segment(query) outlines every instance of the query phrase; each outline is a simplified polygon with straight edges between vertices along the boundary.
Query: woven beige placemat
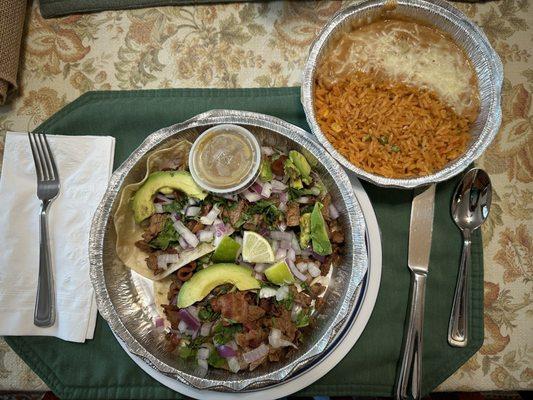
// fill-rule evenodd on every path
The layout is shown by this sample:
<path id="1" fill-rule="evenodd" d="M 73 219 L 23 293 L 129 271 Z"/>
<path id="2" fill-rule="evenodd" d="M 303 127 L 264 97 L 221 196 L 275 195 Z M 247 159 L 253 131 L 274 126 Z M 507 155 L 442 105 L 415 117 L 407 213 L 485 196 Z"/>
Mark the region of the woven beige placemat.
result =
<path id="1" fill-rule="evenodd" d="M 23 31 L 27 1 L 25 0 L 0 0 L 0 104 L 4 104 L 6 100 L 8 92 L 17 87 L 17 73 L 19 62 L 20 45 Z"/>

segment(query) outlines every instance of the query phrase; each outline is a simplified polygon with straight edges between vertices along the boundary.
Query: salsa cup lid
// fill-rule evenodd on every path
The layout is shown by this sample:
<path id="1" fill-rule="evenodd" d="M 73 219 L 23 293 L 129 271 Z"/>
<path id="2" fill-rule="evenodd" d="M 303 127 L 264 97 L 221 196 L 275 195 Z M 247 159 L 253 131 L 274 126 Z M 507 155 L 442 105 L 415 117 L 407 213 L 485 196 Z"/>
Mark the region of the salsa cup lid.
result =
<path id="1" fill-rule="evenodd" d="M 261 161 L 261 150 L 259 142 L 251 132 L 242 126 L 231 124 L 220 124 L 212 127 L 203 132 L 194 142 L 189 155 L 189 168 L 194 181 L 201 187 L 210 192 L 220 194 L 234 194 L 246 189 L 254 182 L 258 175 Z"/>

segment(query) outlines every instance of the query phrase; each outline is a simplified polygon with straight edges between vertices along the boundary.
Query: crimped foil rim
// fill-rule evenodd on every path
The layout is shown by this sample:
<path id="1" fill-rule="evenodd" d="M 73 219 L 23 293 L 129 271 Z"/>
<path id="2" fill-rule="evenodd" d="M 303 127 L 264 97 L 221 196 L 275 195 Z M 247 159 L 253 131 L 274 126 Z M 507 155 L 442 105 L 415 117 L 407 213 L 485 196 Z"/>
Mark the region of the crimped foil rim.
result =
<path id="1" fill-rule="evenodd" d="M 479 46 L 480 52 L 484 55 L 490 70 L 491 82 L 491 100 L 487 120 L 480 134 L 465 153 L 441 170 L 433 174 L 415 178 L 388 178 L 368 172 L 354 165 L 338 152 L 321 131 L 315 117 L 313 93 L 314 89 L 314 75 L 320 53 L 327 42 L 331 33 L 346 19 L 355 17 L 361 12 L 372 9 L 378 9 L 391 4 L 391 0 L 369 0 L 350 6 L 337 12 L 327 24 L 321 30 L 311 47 L 305 66 L 302 79 L 301 100 L 308 124 L 312 132 L 331 155 L 345 167 L 361 178 L 382 187 L 387 187 L 407 189 L 444 181 L 456 175 L 462 171 L 482 154 L 491 143 L 498 132 L 502 120 L 501 99 L 501 92 L 503 80 L 503 66 L 499 57 L 490 44 L 489 40 L 480 28 L 475 24 L 463 13 L 443 0 L 395 0 L 394 3 L 403 6 L 422 9 L 430 11 L 439 18 L 443 18 L 454 24 L 457 28 L 469 33 Z"/>
<path id="2" fill-rule="evenodd" d="M 298 369 L 314 361 L 334 341 L 335 337 L 343 332 L 356 304 L 358 287 L 367 270 L 368 264 L 368 255 L 365 243 L 366 226 L 361 208 L 351 186 L 348 176 L 335 160 L 328 154 L 303 130 L 293 125 L 271 116 L 249 112 L 228 110 L 213 110 L 198 115 L 182 123 L 158 130 L 146 138 L 143 142 L 112 175 L 106 191 L 95 213 L 91 227 L 89 242 L 90 278 L 95 290 L 97 305 L 100 313 L 114 332 L 126 345 L 130 352 L 138 356 L 152 368 L 174 379 L 197 388 L 222 391 L 241 391 L 254 390 L 283 381 Z M 106 227 L 112 218 L 110 214 L 123 182 L 129 172 L 145 154 L 162 142 L 180 132 L 188 129 L 222 123 L 232 123 L 250 125 L 272 130 L 285 137 L 294 140 L 312 153 L 335 179 L 335 183 L 339 190 L 347 211 L 347 217 L 354 247 L 351 260 L 352 270 L 345 297 L 337 315 L 325 331 L 325 335 L 300 357 L 276 371 L 265 375 L 259 380 L 254 378 L 237 381 L 218 381 L 198 377 L 179 370 L 163 362 L 142 346 L 125 326 L 110 297 L 107 287 L 104 273 L 103 252 Z"/>

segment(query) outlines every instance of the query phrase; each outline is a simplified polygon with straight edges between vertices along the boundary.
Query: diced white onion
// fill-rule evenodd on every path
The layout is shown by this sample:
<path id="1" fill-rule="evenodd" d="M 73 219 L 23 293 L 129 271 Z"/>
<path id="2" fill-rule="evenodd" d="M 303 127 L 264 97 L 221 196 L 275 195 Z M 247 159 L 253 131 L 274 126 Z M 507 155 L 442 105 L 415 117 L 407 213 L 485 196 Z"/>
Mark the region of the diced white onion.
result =
<path id="1" fill-rule="evenodd" d="M 268 266 L 267 264 L 259 263 L 257 263 L 254 267 L 254 271 L 260 273 L 262 273 Z"/>
<path id="2" fill-rule="evenodd" d="M 163 205 L 160 203 L 154 203 L 155 211 L 156 213 L 160 214 L 164 212 L 163 209 Z"/>
<path id="3" fill-rule="evenodd" d="M 339 213 L 336 207 L 332 204 L 330 204 L 328 208 L 329 212 L 329 214 L 330 218 L 334 220 L 338 218 L 339 217 Z"/>
<path id="4" fill-rule="evenodd" d="M 290 249 L 292 247 L 291 242 L 291 241 L 286 240 L 282 240 L 279 245 L 279 248 L 286 250 Z"/>
<path id="5" fill-rule="evenodd" d="M 168 267 L 168 264 L 177 263 L 179 259 L 179 255 L 177 254 L 161 254 L 157 256 L 157 265 L 159 269 L 165 269 L 165 271 Z"/>
<path id="6" fill-rule="evenodd" d="M 272 190 L 272 186 L 269 182 L 265 182 L 262 186 L 261 195 L 262 196 L 265 198 L 269 198 L 271 196 Z"/>
<path id="7" fill-rule="evenodd" d="M 296 258 L 296 255 L 294 249 L 293 250 L 292 247 L 287 250 L 287 256 L 290 260 L 294 262 Z"/>
<path id="8" fill-rule="evenodd" d="M 280 202 L 279 207 L 278 205 L 278 210 L 282 212 L 286 212 L 287 208 L 287 203 L 285 202 Z"/>
<path id="9" fill-rule="evenodd" d="M 199 369 L 198 374 L 203 377 L 207 374 L 208 370 L 208 365 L 207 360 L 203 359 L 198 359 L 198 361 Z"/>
<path id="10" fill-rule="evenodd" d="M 182 333 L 184 333 L 187 329 L 187 325 L 185 321 L 181 320 L 180 321 L 178 325 L 178 331 Z"/>
<path id="11" fill-rule="evenodd" d="M 275 254 L 279 248 L 279 242 L 275 240 L 273 240 L 271 244 L 272 249 Z"/>
<path id="12" fill-rule="evenodd" d="M 299 243 L 295 233 L 293 232 L 291 232 L 292 236 L 291 245 L 292 249 L 294 250 L 296 255 L 301 255 L 302 251 L 299 245 Z"/>
<path id="13" fill-rule="evenodd" d="M 292 309 L 291 314 L 291 319 L 292 321 L 296 321 L 297 318 L 299 313 L 302 311 L 302 307 L 298 304 L 295 304 Z"/>
<path id="14" fill-rule="evenodd" d="M 283 249 L 279 248 L 278 249 L 275 254 L 275 259 L 277 260 L 285 258 L 287 255 L 287 251 Z"/>
<path id="15" fill-rule="evenodd" d="M 197 204 L 197 200 L 193 198 L 189 198 L 188 200 L 188 204 L 191 205 L 195 205 Z"/>
<path id="16" fill-rule="evenodd" d="M 278 328 L 274 328 L 270 331 L 269 335 L 268 340 L 269 338 L 269 343 L 273 348 L 277 348 L 291 346 L 295 348 L 297 348 L 292 342 L 285 340 L 281 338 L 281 332 Z"/>
<path id="17" fill-rule="evenodd" d="M 209 336 L 213 322 L 204 322 L 201 327 L 200 331 L 200 335 L 204 337 L 205 337 Z"/>
<path id="18" fill-rule="evenodd" d="M 308 263 L 302 262 L 300 262 L 296 264 L 296 268 L 297 267 L 299 271 L 303 273 L 307 271 L 308 267 Z"/>
<path id="19" fill-rule="evenodd" d="M 251 363 L 255 361 L 259 360 L 267 355 L 269 351 L 269 347 L 263 343 L 260 346 L 254 349 L 243 354 L 243 358 L 247 363 Z"/>
<path id="20" fill-rule="evenodd" d="M 237 357 L 231 357 L 227 359 L 228 366 L 231 372 L 232 371 L 234 373 L 238 372 L 240 369 L 240 365 L 238 360 Z"/>
<path id="21" fill-rule="evenodd" d="M 179 234 L 186 240 L 189 245 L 193 247 L 197 247 L 199 243 L 199 241 L 197 237 L 180 221 L 174 216 L 173 217 L 173 223 L 174 227 Z"/>
<path id="22" fill-rule="evenodd" d="M 278 240 L 283 241 L 281 240 L 287 241 L 291 241 L 292 239 L 291 233 L 287 232 L 277 231 L 271 231 L 269 234 L 271 239 L 276 240 Z"/>
<path id="23" fill-rule="evenodd" d="M 157 193 L 155 197 L 156 198 L 160 201 L 160 204 L 168 204 L 172 203 L 172 200 L 160 193 Z"/>
<path id="24" fill-rule="evenodd" d="M 210 351 L 211 350 L 207 347 L 202 347 L 198 349 L 197 356 L 199 360 L 205 360 L 209 357 Z"/>
<path id="25" fill-rule="evenodd" d="M 303 196 L 297 199 L 296 198 L 296 202 L 300 203 L 301 204 L 307 204 L 311 202 L 311 198 L 307 196 Z"/>
<path id="26" fill-rule="evenodd" d="M 179 239 L 178 240 L 180 245 L 184 250 L 190 247 L 188 243 L 184 238 L 185 237 L 179 237 Z"/>
<path id="27" fill-rule="evenodd" d="M 277 292 L 278 291 L 274 288 L 270 287 L 264 287 L 260 289 L 259 296 L 261 298 L 268 298 L 276 296 Z"/>
<path id="28" fill-rule="evenodd" d="M 260 194 L 252 192 L 248 190 L 245 190 L 242 194 L 248 202 L 256 202 L 262 198 L 262 197 Z"/>
<path id="29" fill-rule="evenodd" d="M 294 264 L 294 263 L 292 260 L 288 259 L 286 259 L 288 265 L 291 271 L 294 275 L 295 277 L 301 281 L 306 281 L 307 277 L 298 270 Z"/>
<path id="30" fill-rule="evenodd" d="M 209 242 L 213 241 L 214 235 L 213 231 L 205 230 L 203 230 L 198 233 L 198 238 L 200 242 Z"/>
<path id="31" fill-rule="evenodd" d="M 255 272 L 254 274 L 254 278 L 260 281 L 261 281 L 265 280 L 263 279 L 264 277 L 262 273 L 259 273 Z"/>
<path id="32" fill-rule="evenodd" d="M 310 263 L 306 264 L 308 265 L 308 271 L 309 273 L 313 278 L 319 276 L 321 273 L 320 269 L 317 267 L 315 263 L 310 262 Z"/>
<path id="33" fill-rule="evenodd" d="M 281 197 L 281 194 L 283 194 L 287 197 L 287 193 L 281 193 L 283 192 L 287 189 L 287 185 L 282 182 L 278 180 L 273 180 L 271 181 L 272 191 L 274 193 L 280 193 L 280 200 L 283 201 Z M 285 201 L 287 201 L 287 198 L 285 198 Z"/>
<path id="34" fill-rule="evenodd" d="M 266 155 L 267 156 L 272 156 L 270 155 L 274 154 L 274 150 L 270 147 L 266 146 L 262 146 L 261 149 L 262 154 Z"/>
<path id="35" fill-rule="evenodd" d="M 217 218 L 221 211 L 216 204 L 215 204 L 209 212 L 208 214 L 200 218 L 200 222 L 205 225 L 213 225 L 214 222 L 216 218 Z"/>
<path id="36" fill-rule="evenodd" d="M 201 207 L 195 206 L 191 206 L 187 208 L 186 215 L 188 217 L 194 217 L 199 215 L 201 211 Z"/>
<path id="37" fill-rule="evenodd" d="M 285 286 L 282 286 L 276 290 L 276 300 L 279 301 L 286 299 L 289 295 L 289 287 L 284 285 Z"/>

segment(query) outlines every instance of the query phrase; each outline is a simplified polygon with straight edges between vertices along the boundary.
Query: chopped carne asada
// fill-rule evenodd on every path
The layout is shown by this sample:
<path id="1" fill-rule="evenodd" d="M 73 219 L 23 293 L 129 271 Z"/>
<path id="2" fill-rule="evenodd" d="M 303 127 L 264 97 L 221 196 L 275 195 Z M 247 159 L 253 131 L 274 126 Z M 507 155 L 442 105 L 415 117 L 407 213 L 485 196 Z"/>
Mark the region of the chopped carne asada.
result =
<path id="1" fill-rule="evenodd" d="M 165 160 L 145 181 L 150 181 L 152 175 L 169 183 L 159 184 L 149 203 L 134 211 L 144 216 L 136 220 L 143 231 L 135 245 L 146 256 L 146 267 L 155 275 L 157 303 L 160 311 L 163 328 L 166 332 L 167 349 L 177 356 L 197 363 L 201 369 L 216 368 L 237 372 L 245 369 L 250 370 L 286 359 L 301 345 L 308 329 L 313 329 L 316 314 L 322 303 L 332 267 L 342 251 L 344 240 L 343 230 L 337 219 L 338 213 L 324 185 L 303 154 L 293 150 L 286 152 L 264 146 L 260 175 L 250 188 L 241 193 L 229 196 L 210 194 L 195 186 L 186 167 L 177 160 Z"/>

